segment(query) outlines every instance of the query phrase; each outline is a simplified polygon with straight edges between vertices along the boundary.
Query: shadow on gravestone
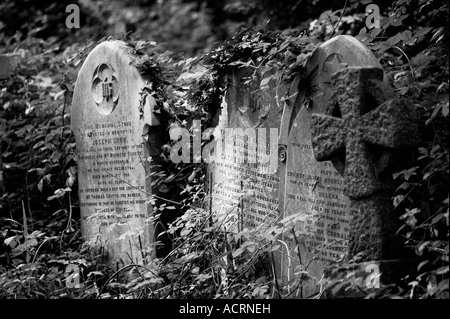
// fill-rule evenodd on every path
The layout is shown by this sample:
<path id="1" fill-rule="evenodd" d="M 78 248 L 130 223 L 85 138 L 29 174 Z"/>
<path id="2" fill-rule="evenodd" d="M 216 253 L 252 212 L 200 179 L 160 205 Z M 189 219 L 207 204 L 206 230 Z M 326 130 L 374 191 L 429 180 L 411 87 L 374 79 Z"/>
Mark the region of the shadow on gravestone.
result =
<path id="1" fill-rule="evenodd" d="M 340 35 L 326 42 L 316 49 L 307 64 L 307 78 L 299 80 L 298 91 L 294 103 L 286 104 L 283 114 L 279 143 L 287 152 L 286 162 L 280 162 L 280 210 L 284 217 L 299 213 L 302 217 L 300 231 L 296 242 L 286 239 L 291 248 L 287 258 L 283 258 L 281 269 L 283 278 L 287 281 L 294 276 L 294 271 L 306 271 L 312 279 L 302 281 L 298 287 L 288 287 L 288 289 L 300 288 L 295 292 L 296 297 L 306 298 L 323 291 L 322 281 L 327 266 L 355 250 L 355 221 L 352 221 L 352 215 L 356 215 L 363 206 L 355 206 L 345 186 L 357 182 L 344 177 L 347 166 L 345 151 L 337 135 L 328 130 L 327 140 L 322 131 L 325 127 L 319 125 L 321 117 L 314 115 L 328 112 L 333 116 L 339 118 L 343 116 L 338 109 L 327 109 L 333 92 L 332 75 L 340 70 L 353 70 L 353 67 L 373 67 L 377 75 L 377 85 L 372 87 L 370 83 L 362 97 L 364 106 L 369 111 L 383 101 L 394 96 L 379 63 L 370 50 L 353 37 Z M 378 176 L 383 174 L 391 159 L 390 150 L 370 145 L 374 155 L 372 167 Z M 379 226 L 369 231 L 370 235 L 375 237 L 395 233 L 393 216 L 384 222 L 390 225 L 382 230 Z M 359 226 L 359 233 L 363 232 L 364 227 L 372 227 L 375 222 L 371 224 L 364 223 Z M 369 120 L 365 120 L 358 130 L 363 131 Z M 378 125 L 384 125 L 383 118 L 379 119 L 374 117 Z M 341 90 L 349 89 L 349 86 L 340 85 Z M 353 187 L 358 188 L 364 187 L 360 182 Z M 359 245 L 357 250 L 371 248 Z M 355 85 L 365 85 L 359 82 L 355 79 Z M 295 86 L 289 95 L 295 94 Z M 379 255 L 368 253 L 373 258 Z M 316 158 L 323 161 L 317 163 Z"/>
<path id="2" fill-rule="evenodd" d="M 79 73 L 75 87 L 72 105 L 72 129 L 75 135 L 78 167 L 79 197 L 81 217 L 82 233 L 85 239 L 92 245 L 105 247 L 109 257 L 109 261 L 115 264 L 145 263 L 144 250 L 155 242 L 155 233 L 152 218 L 152 207 L 148 201 L 152 193 L 152 174 L 162 169 L 157 157 L 166 138 L 163 119 L 153 112 L 155 105 L 154 98 L 148 95 L 142 100 L 140 93 L 148 81 L 132 64 L 137 58 L 132 52 L 132 48 L 122 41 L 108 41 L 100 44 L 88 55 Z M 151 164 L 147 160 L 150 155 L 155 157 Z"/>

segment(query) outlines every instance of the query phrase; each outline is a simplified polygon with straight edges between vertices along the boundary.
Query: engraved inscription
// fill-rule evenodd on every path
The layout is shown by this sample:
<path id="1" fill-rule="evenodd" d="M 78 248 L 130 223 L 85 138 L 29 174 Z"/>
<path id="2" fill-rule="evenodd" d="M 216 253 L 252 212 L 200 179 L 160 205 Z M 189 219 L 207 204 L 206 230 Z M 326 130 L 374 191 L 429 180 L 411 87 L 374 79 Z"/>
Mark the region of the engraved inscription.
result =
<path id="1" fill-rule="evenodd" d="M 307 252 L 317 256 L 316 260 L 324 262 L 334 261 L 347 251 L 348 243 L 350 217 L 348 211 L 348 203 L 343 194 L 343 180 L 339 173 L 334 168 L 330 162 L 321 163 L 317 170 L 306 172 L 301 172 L 288 167 L 287 174 L 287 188 L 286 198 L 289 206 L 292 213 L 297 212 L 305 214 L 306 218 L 304 221 L 300 221 L 300 230 L 305 236 L 304 246 Z M 308 152 L 312 149 L 310 144 L 303 144 L 293 143 L 292 146 L 298 152 Z"/>
<path id="2" fill-rule="evenodd" d="M 102 220 L 101 226 L 105 226 L 132 218 L 146 218 L 146 214 L 142 214 L 141 205 L 145 203 L 145 185 L 134 185 L 133 177 L 139 174 L 141 168 L 137 165 L 144 156 L 142 144 L 135 144 L 129 139 L 134 133 L 132 122 L 123 121 L 121 122 L 111 122 L 97 123 L 85 126 L 86 145 L 84 149 L 79 150 L 78 159 L 86 163 L 86 173 L 87 183 L 79 190 L 81 207 L 88 207 L 92 213 L 96 213 L 96 217 Z M 83 216 L 84 220 L 90 216 Z"/>
<path id="3" fill-rule="evenodd" d="M 234 133 L 234 138 L 227 137 L 224 130 L 222 132 L 222 143 L 231 150 L 231 152 L 223 154 L 222 159 L 219 163 L 215 163 L 213 182 L 212 196 L 213 210 L 220 215 L 226 216 L 227 223 L 224 227 L 231 231 L 236 231 L 245 228 L 252 228 L 256 227 L 262 223 L 272 223 L 277 219 L 278 199 L 278 190 L 279 178 L 275 173 L 269 174 L 269 163 L 259 159 L 270 155 L 270 139 L 258 142 L 238 133 Z M 254 163 L 247 161 L 249 157 L 258 158 Z M 261 151 L 262 148 L 260 143 L 266 143 L 263 149 L 265 149 L 265 155 Z"/>

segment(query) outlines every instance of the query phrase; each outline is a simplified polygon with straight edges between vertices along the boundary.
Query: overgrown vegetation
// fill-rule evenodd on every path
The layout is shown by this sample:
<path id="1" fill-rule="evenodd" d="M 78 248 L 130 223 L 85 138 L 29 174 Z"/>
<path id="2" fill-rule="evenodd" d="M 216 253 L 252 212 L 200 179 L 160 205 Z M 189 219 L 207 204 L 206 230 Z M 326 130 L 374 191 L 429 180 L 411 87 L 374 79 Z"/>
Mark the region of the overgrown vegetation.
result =
<path id="1" fill-rule="evenodd" d="M 5 52 L 16 52 L 21 61 L 13 77 L 0 83 L 0 112 L 4 178 L 7 188 L 1 199 L 0 234 L 0 298 L 282 298 L 305 297 L 300 294 L 303 282 L 310 279 L 307 267 L 296 269 L 295 278 L 284 286 L 275 274 L 273 253 L 280 249 L 280 236 L 300 237 L 296 227 L 301 216 L 294 215 L 277 223 L 235 233 L 226 233 L 221 226 L 225 219 L 211 217 L 203 202 L 208 201 L 205 164 L 181 164 L 171 166 L 158 180 L 160 186 L 171 182 L 180 189 L 179 204 L 174 212 L 183 212 L 182 216 L 174 215 L 165 236 L 170 239 L 172 248 L 166 257 L 154 260 L 148 254 L 146 266 L 129 265 L 119 270 L 107 266 L 103 253 L 82 243 L 80 235 L 74 139 L 69 127 L 71 94 L 77 70 L 94 43 L 64 46 L 54 38 L 37 38 L 39 24 L 22 33 L 5 33 L 1 39 Z M 361 16 L 366 2 L 349 2 L 348 6 L 336 11 L 327 11 L 318 16 L 316 24 L 299 35 L 298 31 L 274 32 L 267 27 L 245 28 L 224 43 L 194 58 L 187 59 L 175 54 L 160 52 L 161 47 L 150 42 L 125 39 L 140 57 L 136 67 L 143 73 L 152 76 L 152 88 L 143 88 L 143 94 L 153 94 L 157 102 L 157 108 L 167 116 L 170 128 L 185 127 L 192 131 L 193 120 L 201 120 L 202 130 L 212 126 L 227 83 L 226 76 L 230 69 L 244 67 L 260 72 L 260 87 L 264 90 L 269 80 L 281 83 L 302 72 L 309 55 L 318 44 L 342 32 L 355 35 L 372 50 L 383 66 L 397 94 L 412 100 L 415 104 L 422 136 L 412 166 L 393 175 L 398 187 L 393 198 L 393 204 L 404 222 L 397 235 L 405 237 L 405 246 L 418 255 L 416 277 L 404 278 L 402 285 L 385 285 L 374 291 L 361 286 L 361 279 L 350 273 L 346 282 L 358 287 L 362 295 L 368 298 L 448 298 L 449 248 L 448 114 L 449 110 L 448 5 L 446 1 L 399 0 L 384 10 L 380 30 L 364 30 Z M 82 285 L 75 287 L 67 284 L 75 276 L 80 276 Z M 249 12 L 264 10 L 250 1 L 247 7 Z M 79 266 L 81 273 L 72 273 L 70 264 Z M 166 207 L 160 207 L 162 214 L 171 214 Z M 351 265 L 345 258 L 339 266 Z"/>

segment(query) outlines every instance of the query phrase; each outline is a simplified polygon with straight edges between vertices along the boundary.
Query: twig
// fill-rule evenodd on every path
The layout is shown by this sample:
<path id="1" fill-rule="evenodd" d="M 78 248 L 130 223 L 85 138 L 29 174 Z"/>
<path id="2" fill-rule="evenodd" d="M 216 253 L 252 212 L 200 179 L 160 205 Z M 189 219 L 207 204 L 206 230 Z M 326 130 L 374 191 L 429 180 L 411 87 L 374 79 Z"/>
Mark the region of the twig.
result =
<path id="1" fill-rule="evenodd" d="M 120 273 L 116 272 L 116 280 L 118 284 L 119 282 L 119 274 Z M 118 287 L 116 291 L 117 297 L 118 300 L 120 296 L 119 289 Z M 116 263 L 116 269 L 120 268 L 119 267 L 119 263 L 117 261 Z"/>
<path id="2" fill-rule="evenodd" d="M 416 79 L 413 68 L 412 67 L 411 62 L 407 55 L 406 54 L 401 48 L 397 46 L 393 46 L 393 48 L 395 48 L 401 52 L 405 57 L 407 59 L 411 72 L 412 77 L 413 75 L 414 81 L 416 81 Z"/>
<path id="3" fill-rule="evenodd" d="M 104 168 L 103 171 L 124 183 L 131 187 L 132 187 L 145 194 L 156 198 L 159 199 L 172 203 L 177 205 L 181 205 L 182 203 L 170 200 L 156 195 L 149 192 L 143 190 L 138 187 L 131 184 L 115 175 L 111 174 L 109 171 Z"/>
<path id="4" fill-rule="evenodd" d="M 118 270 L 110 276 L 103 286 L 98 294 L 97 299 L 99 299 L 99 298 L 109 282 L 117 275 L 121 272 L 129 268 L 134 267 L 138 267 L 143 268 L 148 271 L 152 273 L 155 276 L 157 276 L 153 271 L 146 267 L 142 265 L 136 264 L 132 264 L 125 266 Z"/>
<path id="5" fill-rule="evenodd" d="M 28 165 L 35 157 L 26 162 L 27 166 L 27 169 L 25 178 L 26 188 L 27 200 L 27 204 L 30 216 L 31 226 L 33 230 L 34 226 L 33 228 L 33 222 L 31 209 L 29 191 L 28 179 L 29 167 Z M 31 152 L 32 146 L 30 146 L 28 154 L 29 154 L 28 159 L 31 154 Z M 24 164 L 25 166 L 25 163 Z"/>
<path id="6" fill-rule="evenodd" d="M 329 248 L 330 247 L 335 244 L 337 244 L 345 240 L 343 239 L 329 243 L 329 244 L 324 246 L 321 250 L 316 253 L 311 260 L 310 260 L 305 268 L 305 272 L 308 269 L 312 262 L 312 261 L 316 260 L 316 259 L 324 250 Z"/>
<path id="7" fill-rule="evenodd" d="M 26 262 L 28 265 L 29 261 L 29 256 L 30 258 L 27 241 L 28 233 L 28 229 L 26 212 L 25 207 L 24 201 L 22 200 L 23 221 L 23 229 L 25 242 L 26 252 Z"/>
<path id="8" fill-rule="evenodd" d="M 302 263 L 301 254 L 299 245 L 299 241 L 298 240 L 293 226 L 292 230 L 293 236 L 294 234 L 294 239 L 296 243 L 297 248 L 297 252 L 299 259 L 301 265 Z M 300 298 L 303 298 L 303 283 L 300 287 Z M 303 276 L 302 274 L 300 282 L 302 283 L 303 281 Z"/>
<path id="9" fill-rule="evenodd" d="M 70 230 L 70 229 L 72 226 L 72 212 L 71 197 L 70 193 L 71 193 L 69 190 L 68 194 L 69 192 L 69 211 L 68 222 L 66 227 L 65 230 Z"/>
<path id="10" fill-rule="evenodd" d="M 145 256 L 143 251 L 143 247 L 141 239 L 141 237 L 142 236 L 138 235 L 139 245 L 139 249 L 140 247 L 141 254 L 143 261 L 144 265 L 146 265 L 146 261 Z"/>
<path id="11" fill-rule="evenodd" d="M 333 30 L 328 39 L 328 40 L 331 39 L 334 34 L 336 29 L 339 25 L 346 9 L 347 5 L 347 0 L 345 0 L 344 8 L 343 8 L 339 19 L 337 23 L 333 28 Z"/>
<path id="12" fill-rule="evenodd" d="M 72 235 L 72 237 L 68 243 L 66 247 L 69 247 L 72 242 L 77 235 L 80 231 L 80 227 L 75 233 L 73 237 Z"/>
<path id="13" fill-rule="evenodd" d="M 273 269 L 274 280 L 277 293 L 278 297 L 278 299 L 282 299 L 280 291 L 280 288 L 278 282 L 274 260 L 273 252 L 271 252 L 271 261 Z"/>
<path id="14" fill-rule="evenodd" d="M 31 263 L 34 263 L 36 259 L 38 253 L 40 249 L 48 240 L 52 239 L 54 238 L 51 237 L 47 238 L 40 244 L 35 253 Z"/>
<path id="15" fill-rule="evenodd" d="M 66 104 L 67 100 L 66 96 L 66 92 L 68 92 L 68 87 L 67 90 L 64 94 L 64 102 L 62 112 L 62 119 L 61 136 L 62 140 L 64 141 L 63 135 L 64 133 L 65 119 L 64 119 Z"/>

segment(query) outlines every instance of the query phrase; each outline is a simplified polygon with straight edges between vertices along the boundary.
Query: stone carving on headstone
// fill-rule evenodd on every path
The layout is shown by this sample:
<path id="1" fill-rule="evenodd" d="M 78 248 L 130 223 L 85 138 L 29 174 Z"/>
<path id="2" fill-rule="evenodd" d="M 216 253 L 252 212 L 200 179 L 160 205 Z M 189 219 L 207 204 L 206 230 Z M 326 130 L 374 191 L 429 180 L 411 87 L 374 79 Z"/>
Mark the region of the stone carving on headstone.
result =
<path id="1" fill-rule="evenodd" d="M 348 67 L 333 74 L 331 78 L 332 95 L 322 114 L 313 114 L 311 124 L 313 150 L 317 161 L 330 161 L 334 159 L 343 178 L 343 193 L 350 198 L 350 209 L 353 213 L 350 225 L 349 242 L 349 259 L 359 254 L 359 261 L 391 261 L 399 258 L 402 246 L 395 234 L 398 228 L 398 217 L 394 214 L 391 201 L 392 191 L 392 173 L 385 174 L 394 158 L 392 153 L 397 149 L 403 149 L 417 142 L 417 127 L 414 122 L 414 108 L 404 100 L 394 98 L 391 94 L 386 95 L 382 69 L 371 67 Z M 392 270 L 382 266 L 381 271 L 387 274 L 382 279 L 386 280 Z"/>
<path id="2" fill-rule="evenodd" d="M 284 278 L 293 276 L 295 265 L 301 264 L 301 270 L 305 270 L 316 279 L 304 283 L 301 297 L 307 297 L 317 292 L 319 282 L 327 265 L 338 260 L 349 251 L 349 242 L 352 236 L 351 215 L 357 213 L 358 208 L 353 206 L 349 193 L 345 191 L 350 179 L 342 176 L 346 166 L 344 149 L 340 135 L 333 135 L 329 129 L 327 135 L 319 134 L 324 127 L 319 126 L 321 117 L 314 115 L 326 113 L 333 92 L 332 75 L 339 70 L 352 70 L 356 67 L 373 67 L 377 76 L 372 82 L 377 85 L 367 84 L 367 95 L 363 95 L 363 99 L 368 98 L 364 105 L 369 108 L 393 96 L 381 67 L 373 53 L 352 36 L 337 36 L 319 46 L 307 63 L 307 77 L 298 80 L 291 89 L 290 96 L 296 96 L 284 108 L 279 140 L 280 148 L 286 149 L 286 161 L 279 162 L 280 184 L 280 210 L 284 217 L 300 212 L 304 216 L 301 227 L 302 238 L 297 238 L 299 246 L 290 241 L 291 251 L 283 261 L 282 268 Z M 386 165 L 388 153 L 382 153 L 373 166 L 381 172 Z M 341 117 L 340 109 L 331 109 L 330 114 L 337 118 Z M 390 125 L 381 119 L 373 117 L 377 124 Z M 365 85 L 360 81 L 355 79 L 354 86 Z M 352 186 L 358 190 L 362 187 L 360 183 Z M 317 162 L 316 157 L 321 160 L 330 159 L 330 161 Z M 345 125 L 338 121 L 337 127 Z M 312 141 L 311 136 L 319 135 Z"/>
<path id="3" fill-rule="evenodd" d="M 247 77 L 252 76 L 252 72 L 244 70 L 239 70 L 239 72 L 235 72 L 232 74 L 230 84 L 227 91 L 227 100 L 230 105 L 229 127 L 254 128 L 263 126 L 265 120 L 266 120 L 272 105 L 271 104 L 270 92 L 262 90 L 259 85 L 262 77 L 258 71 L 248 84 L 245 84 Z"/>
<path id="4" fill-rule="evenodd" d="M 142 250 L 154 242 L 153 225 L 149 220 L 152 215 L 152 208 L 147 199 L 152 194 L 151 175 L 154 165 L 149 164 L 147 158 L 158 154 L 160 145 L 150 145 L 153 140 L 163 141 L 151 137 L 164 131 L 159 118 L 153 112 L 155 101 L 149 94 L 142 100 L 140 93 L 147 81 L 131 63 L 136 59 L 129 46 L 120 41 L 106 41 L 94 48 L 85 61 L 79 73 L 75 87 L 72 105 L 72 127 L 77 143 L 79 194 L 82 230 L 83 236 L 91 242 L 105 246 L 112 262 L 117 262 L 121 264 L 142 263 Z"/>
<path id="5" fill-rule="evenodd" d="M 278 149 L 278 165 L 276 174 L 261 174 L 260 167 L 241 163 L 239 159 L 245 159 L 248 149 L 242 136 L 227 143 L 235 147 L 230 152 L 224 151 L 222 162 L 209 164 L 209 175 L 212 197 L 211 205 L 213 214 L 235 216 L 228 220 L 228 230 L 234 226 L 234 231 L 258 226 L 265 222 L 271 223 L 300 212 L 300 227 L 296 235 L 290 234 L 280 239 L 281 249 L 275 266 L 284 283 L 288 283 L 300 271 L 305 271 L 315 279 L 303 282 L 296 296 L 304 298 L 316 294 L 320 289 L 321 280 L 328 265 L 344 257 L 367 249 L 369 259 L 386 258 L 392 255 L 383 253 L 395 233 L 392 214 L 387 213 L 389 205 L 386 195 L 378 192 L 387 189 L 389 182 L 389 167 L 394 158 L 392 150 L 399 146 L 409 145 L 415 129 L 406 103 L 393 99 L 394 95 L 380 64 L 371 51 L 353 37 L 340 35 L 320 45 L 306 63 L 306 73 L 298 76 L 291 85 L 260 92 L 258 78 L 248 85 L 243 84 L 251 72 L 241 69 L 233 74 L 224 101 L 218 127 L 224 136 L 226 128 L 279 128 Z M 355 205 L 355 198 L 373 195 L 373 200 L 360 200 Z M 279 96 L 289 96 L 285 103 L 280 103 Z M 281 119 L 279 104 L 284 106 Z M 380 211 L 376 211 L 376 203 L 380 203 Z M 364 214 L 359 213 L 362 209 L 368 210 Z M 364 218 L 368 214 L 372 214 L 372 218 Z M 288 285 L 288 291 L 296 288 Z M 373 230 L 365 231 L 373 226 Z"/>

